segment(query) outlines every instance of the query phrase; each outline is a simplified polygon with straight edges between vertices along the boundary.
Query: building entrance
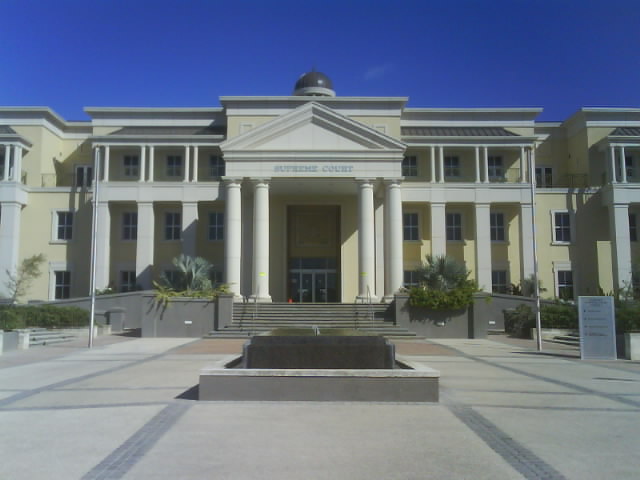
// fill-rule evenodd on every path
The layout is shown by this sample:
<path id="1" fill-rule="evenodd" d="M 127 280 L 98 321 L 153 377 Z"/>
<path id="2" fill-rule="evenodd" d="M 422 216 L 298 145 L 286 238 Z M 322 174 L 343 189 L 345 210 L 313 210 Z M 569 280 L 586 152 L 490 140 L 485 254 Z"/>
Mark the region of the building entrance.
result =
<path id="1" fill-rule="evenodd" d="M 340 262 L 339 250 L 339 207 L 333 206 L 289 206 L 288 211 L 288 298 L 294 302 L 318 303 L 337 302 L 341 301 L 339 266 Z"/>

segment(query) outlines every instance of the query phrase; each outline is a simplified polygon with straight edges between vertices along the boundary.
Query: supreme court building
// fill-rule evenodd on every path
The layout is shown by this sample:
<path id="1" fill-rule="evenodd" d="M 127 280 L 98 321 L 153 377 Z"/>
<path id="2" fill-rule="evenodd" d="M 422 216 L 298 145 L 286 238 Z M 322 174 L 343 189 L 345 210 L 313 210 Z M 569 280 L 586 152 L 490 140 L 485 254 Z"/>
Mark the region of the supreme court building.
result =
<path id="1" fill-rule="evenodd" d="M 412 108 L 405 97 L 339 97 L 327 75 L 313 71 L 299 77 L 291 96 L 255 97 L 221 97 L 219 108 L 146 108 L 86 107 L 89 121 L 68 121 L 45 107 L 0 107 L 0 297 L 5 289 L 6 274 L 32 255 L 44 252 L 47 264 L 24 300 L 88 296 L 95 166 L 100 181 L 97 209 L 97 289 L 114 286 L 121 291 L 151 287 L 162 273 L 172 274 L 172 259 L 180 254 L 204 257 L 214 264 L 216 281 L 228 283 L 236 297 L 268 302 L 342 302 L 390 300 L 397 290 L 416 281 L 413 271 L 428 254 L 446 254 L 464 262 L 482 290 L 503 292 L 534 273 L 534 228 L 543 296 L 569 298 L 614 290 L 633 283 L 632 266 L 639 258 L 637 222 L 640 211 L 640 108 L 584 108 L 562 122 L 538 122 L 539 108 Z"/>

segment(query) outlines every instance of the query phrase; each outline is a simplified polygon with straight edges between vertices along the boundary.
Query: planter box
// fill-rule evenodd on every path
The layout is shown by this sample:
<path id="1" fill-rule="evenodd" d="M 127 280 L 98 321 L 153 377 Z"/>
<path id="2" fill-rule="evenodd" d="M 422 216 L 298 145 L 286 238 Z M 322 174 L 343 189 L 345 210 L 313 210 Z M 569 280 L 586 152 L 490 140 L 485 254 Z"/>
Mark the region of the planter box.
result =
<path id="1" fill-rule="evenodd" d="M 625 358 L 629 360 L 640 360 L 640 332 L 629 332 L 624 334 L 625 348 Z"/>
<path id="2" fill-rule="evenodd" d="M 578 335 L 580 331 L 573 329 L 569 329 L 547 328 L 541 328 L 541 335 L 543 340 L 550 340 L 554 338 L 559 336 Z M 537 340 L 537 329 L 532 327 L 530 338 Z"/>

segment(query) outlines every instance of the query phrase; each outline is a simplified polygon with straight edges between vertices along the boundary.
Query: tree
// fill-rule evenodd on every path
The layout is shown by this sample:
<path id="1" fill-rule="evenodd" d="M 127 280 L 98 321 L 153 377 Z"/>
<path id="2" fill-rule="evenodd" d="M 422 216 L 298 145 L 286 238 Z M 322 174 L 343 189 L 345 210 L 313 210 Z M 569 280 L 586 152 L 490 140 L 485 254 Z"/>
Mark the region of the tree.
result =
<path id="1" fill-rule="evenodd" d="M 192 257 L 182 254 L 171 261 L 177 270 L 176 274 L 170 278 L 163 274 L 161 281 L 165 287 L 168 287 L 176 291 L 207 291 L 212 289 L 212 284 L 210 276 L 213 266 L 209 261 L 201 257 Z"/>
<path id="2" fill-rule="evenodd" d="M 9 270 L 6 270 L 8 279 L 5 283 L 10 295 L 9 297 L 12 301 L 12 303 L 16 303 L 18 299 L 26 294 L 33 281 L 41 275 L 40 267 L 45 262 L 46 258 L 43 254 L 37 254 L 23 260 L 15 273 Z"/>
<path id="3" fill-rule="evenodd" d="M 422 266 L 417 269 L 419 281 L 422 285 L 428 289 L 442 291 L 450 291 L 463 285 L 467 279 L 469 272 L 464 265 L 453 258 L 445 255 L 436 256 L 430 255 L 426 255 L 426 262 L 423 262 Z"/>

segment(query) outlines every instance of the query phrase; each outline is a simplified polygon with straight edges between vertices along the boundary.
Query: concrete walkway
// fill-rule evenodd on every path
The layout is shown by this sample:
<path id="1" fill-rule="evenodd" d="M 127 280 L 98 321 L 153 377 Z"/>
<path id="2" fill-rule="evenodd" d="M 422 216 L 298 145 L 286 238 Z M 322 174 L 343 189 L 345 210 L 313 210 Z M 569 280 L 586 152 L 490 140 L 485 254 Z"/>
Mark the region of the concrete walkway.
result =
<path id="1" fill-rule="evenodd" d="M 437 404 L 281 402 L 200 402 L 193 400 L 200 367 L 220 363 L 241 348 L 242 340 L 143 339 L 115 337 L 98 338 L 94 349 L 88 351 L 82 344 L 42 347 L 0 356 L 0 479 L 350 479 L 626 479 L 639 478 L 640 464 L 637 447 L 640 436 L 640 363 L 579 361 L 575 348 L 546 345 L 543 354 L 535 353 L 533 343 L 495 337 L 485 340 L 397 341 L 397 352 L 441 371 L 441 402 Z"/>

